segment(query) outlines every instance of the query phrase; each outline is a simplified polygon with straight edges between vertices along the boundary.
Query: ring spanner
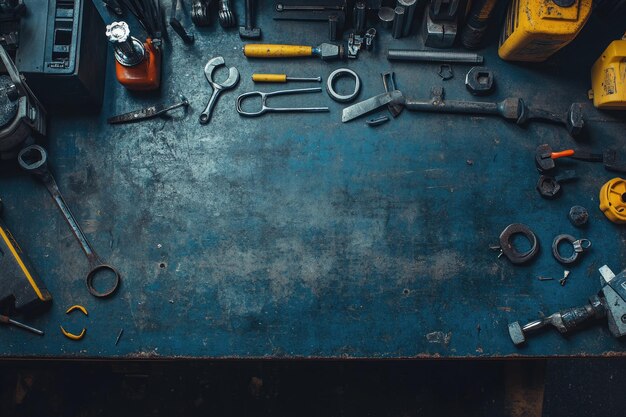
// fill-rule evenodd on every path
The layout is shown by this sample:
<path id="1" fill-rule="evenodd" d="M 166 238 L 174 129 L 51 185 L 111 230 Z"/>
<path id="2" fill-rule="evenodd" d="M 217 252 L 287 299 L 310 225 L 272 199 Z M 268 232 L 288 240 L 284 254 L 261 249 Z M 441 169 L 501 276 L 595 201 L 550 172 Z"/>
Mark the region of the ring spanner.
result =
<path id="1" fill-rule="evenodd" d="M 90 270 L 86 278 L 86 284 L 89 291 L 93 296 L 101 298 L 109 296 L 113 294 L 119 286 L 121 278 L 120 273 L 112 266 L 104 263 L 91 246 L 85 235 L 65 202 L 56 182 L 47 164 L 47 152 L 43 147 L 36 145 L 31 145 L 21 151 L 18 155 L 18 162 L 21 167 L 43 182 L 69 225 L 74 235 L 78 241 L 88 260 L 89 264 Z M 104 271 L 108 271 L 113 273 L 116 278 L 112 287 L 106 291 L 100 293 L 93 285 L 96 275 Z"/>

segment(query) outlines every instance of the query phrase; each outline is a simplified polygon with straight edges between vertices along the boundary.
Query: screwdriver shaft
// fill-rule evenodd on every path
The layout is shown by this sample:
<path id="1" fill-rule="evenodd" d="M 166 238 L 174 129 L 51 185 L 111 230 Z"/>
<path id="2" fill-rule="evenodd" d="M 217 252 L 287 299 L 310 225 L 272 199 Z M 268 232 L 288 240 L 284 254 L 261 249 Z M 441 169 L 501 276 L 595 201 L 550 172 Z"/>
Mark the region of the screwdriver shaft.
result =
<path id="1" fill-rule="evenodd" d="M 9 319 L 9 323 L 13 324 L 13 325 L 24 329 L 32 332 L 39 335 L 43 335 L 45 333 L 42 331 L 22 323 L 16 321 L 12 319 Z"/>
<path id="2" fill-rule="evenodd" d="M 284 74 L 253 74 L 251 79 L 255 82 L 276 83 L 284 83 L 289 81 L 310 82 L 321 82 L 321 77 L 291 77 Z"/>
<path id="3" fill-rule="evenodd" d="M 287 80 L 288 81 L 294 81 L 313 82 L 321 82 L 321 77 L 289 77 L 288 75 Z"/>
<path id="4" fill-rule="evenodd" d="M 27 325 L 12 319 L 6 316 L 2 315 L 0 315 L 0 323 L 5 324 L 11 324 L 39 335 L 44 335 L 44 332 L 42 331 Z"/>

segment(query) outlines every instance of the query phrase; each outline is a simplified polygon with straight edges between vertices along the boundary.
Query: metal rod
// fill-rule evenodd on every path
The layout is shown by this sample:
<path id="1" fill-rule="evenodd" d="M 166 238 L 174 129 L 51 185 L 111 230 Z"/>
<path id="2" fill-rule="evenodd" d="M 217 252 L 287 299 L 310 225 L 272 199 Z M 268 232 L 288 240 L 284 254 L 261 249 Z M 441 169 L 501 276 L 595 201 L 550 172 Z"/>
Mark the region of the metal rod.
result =
<path id="1" fill-rule="evenodd" d="M 483 63 L 483 56 L 474 53 L 456 52 L 426 51 L 427 50 L 411 50 L 389 49 L 387 55 L 388 60 L 420 62 L 436 62 L 459 63 Z"/>
<path id="2" fill-rule="evenodd" d="M 392 37 L 395 39 L 401 38 L 403 36 L 403 32 L 405 19 L 405 8 L 401 6 L 397 6 L 394 10 L 394 17 L 392 29 Z"/>

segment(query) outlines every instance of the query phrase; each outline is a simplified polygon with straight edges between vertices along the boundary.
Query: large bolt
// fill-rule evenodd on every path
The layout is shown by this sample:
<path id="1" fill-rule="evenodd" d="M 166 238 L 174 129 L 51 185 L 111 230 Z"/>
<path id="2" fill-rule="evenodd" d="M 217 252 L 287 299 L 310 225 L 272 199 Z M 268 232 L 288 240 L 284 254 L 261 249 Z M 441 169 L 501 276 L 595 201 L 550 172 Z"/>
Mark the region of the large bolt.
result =
<path id="1" fill-rule="evenodd" d="M 144 60 L 146 51 L 142 43 L 137 39 L 130 35 L 130 29 L 127 23 L 123 21 L 118 22 L 114 22 L 106 26 L 106 35 L 108 39 L 113 45 L 116 60 L 122 65 L 127 66 L 134 66 L 140 63 Z"/>

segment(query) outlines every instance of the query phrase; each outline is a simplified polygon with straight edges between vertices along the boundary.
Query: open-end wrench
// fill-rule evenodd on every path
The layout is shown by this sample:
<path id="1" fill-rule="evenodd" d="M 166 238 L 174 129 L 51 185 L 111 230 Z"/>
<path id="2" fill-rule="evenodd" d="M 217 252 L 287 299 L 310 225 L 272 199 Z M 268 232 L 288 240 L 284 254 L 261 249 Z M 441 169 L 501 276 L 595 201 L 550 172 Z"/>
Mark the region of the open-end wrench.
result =
<path id="1" fill-rule="evenodd" d="M 215 69 L 221 65 L 225 65 L 224 57 L 218 56 L 210 59 L 207 63 L 204 69 L 205 77 L 213 89 L 211 97 L 204 111 L 200 115 L 199 120 L 200 124 L 206 124 L 210 121 L 212 109 L 217 101 L 219 95 L 222 91 L 234 88 L 238 82 L 240 77 L 239 72 L 235 67 L 229 67 L 229 75 L 226 81 L 222 83 L 218 83 L 213 80 L 213 73 Z"/>
<path id="2" fill-rule="evenodd" d="M 95 296 L 100 298 L 109 296 L 113 294 L 119 286 L 121 279 L 121 275 L 114 267 L 103 262 L 92 247 L 80 227 L 66 203 L 53 176 L 48 167 L 47 160 L 47 152 L 43 147 L 36 145 L 32 145 L 23 149 L 18 155 L 18 163 L 25 170 L 43 182 L 67 222 L 85 254 L 89 263 L 90 270 L 87 275 L 86 280 L 87 287 L 90 293 Z M 103 292 L 98 291 L 94 286 L 94 281 L 97 275 L 107 271 L 113 274 L 114 278 L 114 282 L 111 288 Z"/>

